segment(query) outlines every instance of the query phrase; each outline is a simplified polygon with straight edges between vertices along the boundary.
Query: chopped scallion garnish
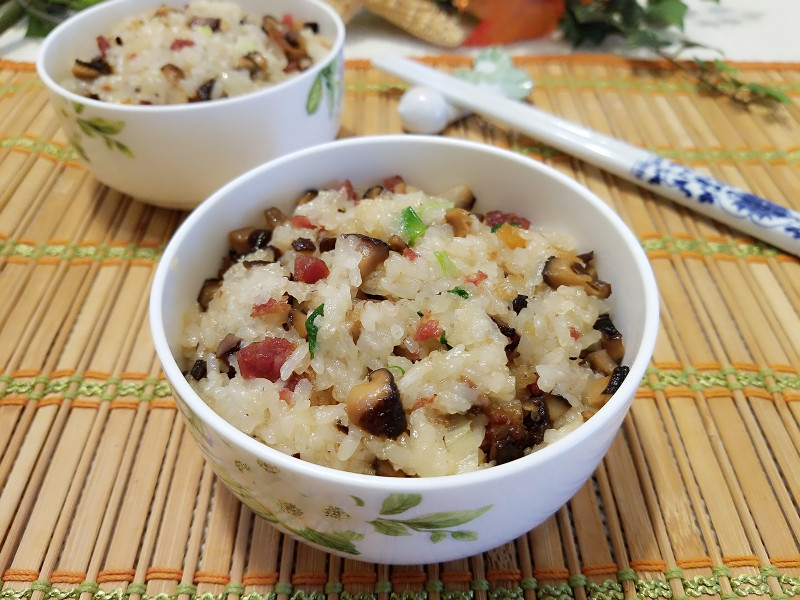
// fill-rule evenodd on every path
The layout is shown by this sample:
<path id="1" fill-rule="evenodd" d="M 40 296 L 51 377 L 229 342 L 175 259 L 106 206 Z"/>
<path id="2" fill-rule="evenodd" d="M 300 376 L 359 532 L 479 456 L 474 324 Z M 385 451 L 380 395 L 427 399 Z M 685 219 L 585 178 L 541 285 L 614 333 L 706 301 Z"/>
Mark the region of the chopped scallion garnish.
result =
<path id="1" fill-rule="evenodd" d="M 318 327 L 315 323 L 316 317 L 324 315 L 324 304 L 321 304 L 308 316 L 305 323 L 305 327 L 307 332 L 310 357 L 313 359 L 316 347 Z"/>
<path id="2" fill-rule="evenodd" d="M 440 337 L 439 342 L 446 347 L 447 351 L 448 350 L 452 349 L 452 346 L 450 346 L 447 340 L 446 336 L 446 332 L 443 331 Z"/>
<path id="3" fill-rule="evenodd" d="M 467 298 L 469 297 L 469 293 L 464 288 L 460 286 L 457 286 L 447 291 L 460 297 L 463 298 Z"/>
<path id="4" fill-rule="evenodd" d="M 409 245 L 413 245 L 414 241 L 426 232 L 427 227 L 412 207 L 406 207 L 401 214 L 401 229 L 407 240 Z"/>
<path id="5" fill-rule="evenodd" d="M 434 254 L 441 267 L 443 272 L 446 277 L 456 277 L 460 272 L 459 270 L 447 253 L 443 251 L 435 251 Z"/>

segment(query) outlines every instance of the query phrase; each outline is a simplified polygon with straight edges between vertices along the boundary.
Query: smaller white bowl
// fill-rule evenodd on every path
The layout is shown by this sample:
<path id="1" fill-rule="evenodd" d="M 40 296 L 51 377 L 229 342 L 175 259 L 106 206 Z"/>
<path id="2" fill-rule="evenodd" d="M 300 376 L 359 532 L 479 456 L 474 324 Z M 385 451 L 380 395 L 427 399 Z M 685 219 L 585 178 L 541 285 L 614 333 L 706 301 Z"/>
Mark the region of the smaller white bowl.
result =
<path id="1" fill-rule="evenodd" d="M 75 59 L 87 60 L 97 54 L 96 37 L 127 17 L 166 5 L 181 7 L 185 0 L 108 0 L 66 19 L 45 38 L 37 58 L 37 72 L 44 83 L 66 136 L 83 157 L 90 172 L 99 181 L 141 201 L 168 208 L 191 209 L 225 183 L 261 163 L 299 149 L 336 139 L 340 126 L 343 95 L 343 48 L 346 30 L 337 12 L 321 0 L 235 0 L 247 14 L 259 15 L 288 13 L 301 20 L 317 22 L 320 34 L 332 42 L 330 51 L 319 61 L 295 77 L 254 92 L 213 101 L 166 105 L 124 105 L 89 99 L 66 90 L 60 83 L 68 77 Z"/>
<path id="2" fill-rule="evenodd" d="M 243 502 L 282 531 L 328 552 L 367 561 L 402 564 L 440 562 L 477 554 L 516 538 L 554 514 L 592 475 L 617 433 L 650 361 L 658 326 L 658 293 L 650 264 L 636 237 L 604 202 L 570 178 L 530 158 L 491 146 L 450 138 L 402 135 L 353 138 L 310 148 L 260 166 L 222 188 L 189 215 L 168 244 L 155 273 L 150 300 L 151 329 L 157 353 L 189 429 L 218 475 Z M 348 179 L 360 190 L 397 173 L 409 183 L 434 193 L 458 184 L 468 184 L 477 197 L 476 212 L 496 209 L 528 217 L 537 228 L 562 232 L 575 237 L 579 252 L 595 251 L 595 264 L 603 279 L 612 284 L 611 317 L 624 338 L 629 374 L 611 399 L 590 419 L 558 441 L 520 459 L 474 472 L 440 477 L 399 478 L 362 475 L 316 465 L 282 453 L 246 435 L 221 418 L 198 396 L 182 374 L 178 361 L 184 317 L 206 277 L 214 277 L 229 246 L 227 232 L 262 220 L 265 207 L 276 206 L 288 213 L 307 189 L 324 189 Z"/>

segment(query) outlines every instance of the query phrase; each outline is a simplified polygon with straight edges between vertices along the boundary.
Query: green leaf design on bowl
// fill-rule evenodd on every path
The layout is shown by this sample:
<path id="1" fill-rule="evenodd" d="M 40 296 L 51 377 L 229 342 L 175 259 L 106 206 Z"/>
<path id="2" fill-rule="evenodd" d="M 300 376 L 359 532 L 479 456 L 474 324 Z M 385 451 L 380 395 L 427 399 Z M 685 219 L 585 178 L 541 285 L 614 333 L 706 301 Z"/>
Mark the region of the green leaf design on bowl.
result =
<path id="1" fill-rule="evenodd" d="M 464 510 L 431 513 L 408 519 L 389 519 L 380 517 L 369 522 L 378 533 L 390 536 L 410 536 L 414 532 L 429 533 L 431 542 L 436 543 L 443 541 L 449 534 L 454 540 L 467 541 L 473 541 L 478 539 L 477 533 L 473 531 L 452 529 L 470 522 L 488 511 L 492 505 L 488 505 L 480 508 Z M 399 514 L 421 503 L 422 497 L 416 494 L 392 494 L 384 500 L 380 515 L 392 515 Z"/>
<path id="2" fill-rule="evenodd" d="M 109 150 L 119 151 L 133 159 L 133 154 L 129 148 L 115 137 L 124 132 L 125 122 L 106 119 L 101 117 L 83 118 L 79 116 L 85 111 L 85 105 L 78 103 L 73 103 L 73 109 L 78 130 L 69 135 L 69 140 L 77 152 L 85 161 L 90 162 L 83 146 L 83 136 L 102 139 Z"/>
<path id="3" fill-rule="evenodd" d="M 306 111 L 309 116 L 317 112 L 321 106 L 323 97 L 326 96 L 327 100 L 329 115 L 333 115 L 337 107 L 339 95 L 339 91 L 341 87 L 340 72 L 340 60 L 337 56 L 329 64 L 322 68 L 312 84 L 306 103 Z"/>

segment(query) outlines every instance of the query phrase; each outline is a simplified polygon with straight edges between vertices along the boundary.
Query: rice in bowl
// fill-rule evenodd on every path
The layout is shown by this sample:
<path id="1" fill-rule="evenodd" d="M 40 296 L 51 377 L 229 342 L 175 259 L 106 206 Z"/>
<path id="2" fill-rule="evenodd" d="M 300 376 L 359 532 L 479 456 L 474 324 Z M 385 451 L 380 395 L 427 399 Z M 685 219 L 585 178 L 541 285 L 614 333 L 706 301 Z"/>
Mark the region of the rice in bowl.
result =
<path id="1" fill-rule="evenodd" d="M 288 79 L 320 60 L 330 49 L 332 43 L 316 31 L 316 23 L 298 21 L 290 15 L 247 15 L 239 4 L 226 0 L 193 0 L 181 8 L 163 6 L 125 19 L 97 37 L 98 55 L 76 58 L 71 76 L 61 83 L 65 88 L 79 95 L 103 101 L 127 104 L 171 104 L 211 100 L 244 94 Z"/>
<path id="2" fill-rule="evenodd" d="M 425 477 L 470 472 L 520 458 L 574 430 L 602 406 L 626 376 L 622 341 L 609 316 L 610 286 L 594 273 L 592 254 L 575 255 L 575 241 L 560 233 L 539 230 L 522 216 L 494 211 L 481 216 L 470 211 L 474 198 L 464 185 L 432 196 L 394 177 L 357 194 L 346 180 L 340 187 L 307 193 L 290 217 L 275 209 L 265 209 L 265 223 L 230 232 L 231 248 L 217 277 L 206 281 L 186 323 L 182 342 L 188 383 L 220 416 L 245 433 L 282 452 L 328 467 L 366 474 Z"/>

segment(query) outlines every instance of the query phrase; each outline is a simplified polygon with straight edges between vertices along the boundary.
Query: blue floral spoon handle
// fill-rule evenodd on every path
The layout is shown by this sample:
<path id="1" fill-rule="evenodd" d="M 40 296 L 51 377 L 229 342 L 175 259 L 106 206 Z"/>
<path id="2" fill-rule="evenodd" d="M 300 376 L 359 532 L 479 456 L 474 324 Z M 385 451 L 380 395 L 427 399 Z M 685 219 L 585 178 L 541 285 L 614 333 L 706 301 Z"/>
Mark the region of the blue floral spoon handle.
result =
<path id="1" fill-rule="evenodd" d="M 402 79 L 437 91 L 452 104 L 500 122 L 613 174 L 637 184 L 717 221 L 770 244 L 796 256 L 800 256 L 800 213 L 676 163 L 643 149 L 568 121 L 524 103 L 498 95 L 489 90 L 404 58 L 387 56 L 374 59 L 373 63 L 377 68 Z"/>

